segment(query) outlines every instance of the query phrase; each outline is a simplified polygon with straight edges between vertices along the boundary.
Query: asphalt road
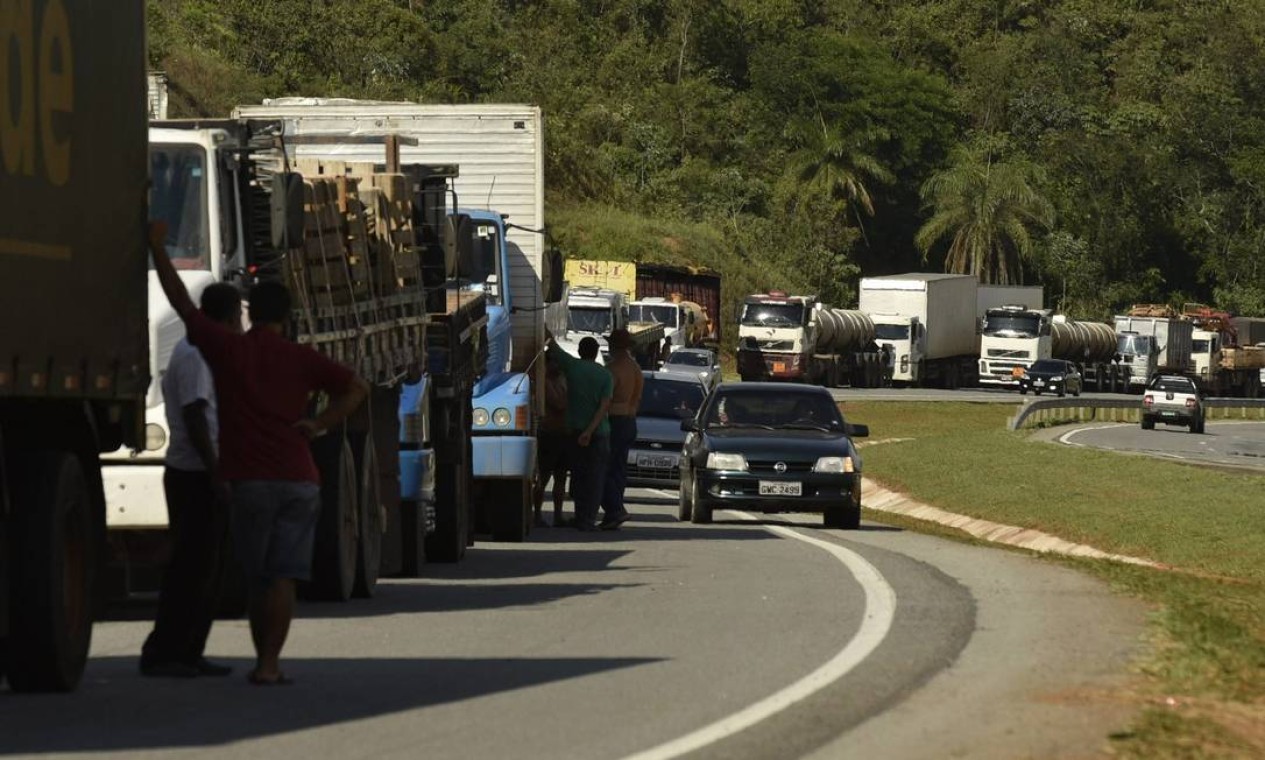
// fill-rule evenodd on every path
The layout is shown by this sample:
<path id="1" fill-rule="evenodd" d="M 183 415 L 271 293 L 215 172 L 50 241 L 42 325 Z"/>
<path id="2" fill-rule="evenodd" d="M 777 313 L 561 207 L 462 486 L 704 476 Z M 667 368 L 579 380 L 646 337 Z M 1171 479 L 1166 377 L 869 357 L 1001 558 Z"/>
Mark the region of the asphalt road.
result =
<path id="1" fill-rule="evenodd" d="M 962 544 L 867 523 L 860 532 L 822 531 L 818 516 L 782 515 L 757 522 L 726 511 L 710 527 L 677 523 L 668 494 L 642 492 L 631 522 L 618 532 L 585 534 L 566 529 L 538 529 L 524 545 L 478 543 L 458 566 L 429 566 L 427 579 L 384 582 L 373 601 L 302 606 L 286 654 L 292 687 L 259 688 L 243 682 L 250 649 L 243 621 L 220 622 L 213 631 L 208 654 L 238 668 L 232 678 L 164 681 L 139 678 L 135 660 L 149 623 L 123 619 L 99 624 L 85 681 L 77 694 L 32 697 L 0 693 L 0 754 L 252 757 L 658 758 L 919 757 L 1083 757 L 1103 748 L 1107 735 L 1129 721 L 1128 705 L 1101 697 L 1122 684 L 1145 611 L 1077 572 L 1020 555 Z"/>
<path id="2" fill-rule="evenodd" d="M 1239 467 L 1265 470 L 1265 423 L 1208 422 L 1203 435 L 1189 433 L 1188 429 L 1157 424 L 1154 430 L 1146 431 L 1136 424 L 1101 424 L 1077 427 L 1073 429 L 1061 428 L 1045 432 L 1049 438 L 1064 444 L 1124 452 L 1131 452 L 1210 465 Z"/>

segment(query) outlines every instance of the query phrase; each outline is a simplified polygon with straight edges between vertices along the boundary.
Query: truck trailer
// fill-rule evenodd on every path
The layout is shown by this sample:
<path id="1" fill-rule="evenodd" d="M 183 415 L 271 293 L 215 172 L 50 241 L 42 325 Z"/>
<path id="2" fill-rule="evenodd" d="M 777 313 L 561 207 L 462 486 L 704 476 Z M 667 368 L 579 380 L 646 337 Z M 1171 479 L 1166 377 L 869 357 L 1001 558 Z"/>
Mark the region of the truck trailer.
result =
<path id="1" fill-rule="evenodd" d="M 452 185 L 460 215 L 472 224 L 476 242 L 471 268 L 459 274 L 471 290 L 483 292 L 488 302 L 487 361 L 473 390 L 473 463 L 479 528 L 499 540 L 523 541 L 530 527 L 533 486 L 536 470 L 536 431 L 543 411 L 542 382 L 543 363 L 535 360 L 543 346 L 546 305 L 561 298 L 562 262 L 549 262 L 544 239 L 544 149 L 543 118 L 539 107 L 521 104 L 438 105 L 312 98 L 281 98 L 234 110 L 240 118 L 282 120 L 294 158 L 359 162 L 376 160 L 380 153 L 362 140 L 387 133 L 398 139 L 401 162 L 458 166 Z"/>
<path id="2" fill-rule="evenodd" d="M 99 455 L 122 446 L 145 448 L 145 399 L 149 381 L 146 275 L 147 188 L 144 4 L 136 0 L 89 2 L 38 0 L 19 5 L 28 11 L 7 13 L 0 76 L 5 88 L 0 192 L 7 210 L 0 218 L 0 317 L 6 326 L 0 345 L 0 671 L 13 691 L 68 691 L 77 687 L 86 664 L 100 589 L 98 569 L 105 555 L 105 505 Z M 40 119 L 55 119 L 60 126 L 39 128 Z"/>
<path id="3" fill-rule="evenodd" d="M 979 348 L 976 333 L 977 279 L 970 275 L 911 273 L 861 279 L 859 309 L 873 321 L 876 341 L 880 346 L 887 344 L 895 357 L 891 376 L 893 383 L 911 385 L 938 385 L 949 389 L 977 383 Z"/>

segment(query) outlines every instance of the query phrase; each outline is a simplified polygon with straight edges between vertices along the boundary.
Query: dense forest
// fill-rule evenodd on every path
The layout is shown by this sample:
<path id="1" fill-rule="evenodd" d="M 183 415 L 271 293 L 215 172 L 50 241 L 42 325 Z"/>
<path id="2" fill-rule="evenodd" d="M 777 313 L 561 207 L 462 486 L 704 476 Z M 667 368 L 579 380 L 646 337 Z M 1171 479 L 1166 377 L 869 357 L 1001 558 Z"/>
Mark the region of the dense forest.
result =
<path id="1" fill-rule="evenodd" d="M 1102 317 L 1129 303 L 1203 301 L 1243 314 L 1265 316 L 1265 2 L 1256 0 L 389 0 L 150 0 L 150 63 L 171 76 L 173 115 L 225 115 L 234 104 L 291 94 L 444 102 L 523 101 L 540 104 L 546 113 L 548 218 L 554 238 L 571 257 L 672 261 L 721 269 L 729 298 L 771 286 L 817 293 L 836 304 L 853 303 L 859 276 L 916 270 L 976 272 L 984 281 L 1042 283 L 1050 304 L 1078 317 Z"/>

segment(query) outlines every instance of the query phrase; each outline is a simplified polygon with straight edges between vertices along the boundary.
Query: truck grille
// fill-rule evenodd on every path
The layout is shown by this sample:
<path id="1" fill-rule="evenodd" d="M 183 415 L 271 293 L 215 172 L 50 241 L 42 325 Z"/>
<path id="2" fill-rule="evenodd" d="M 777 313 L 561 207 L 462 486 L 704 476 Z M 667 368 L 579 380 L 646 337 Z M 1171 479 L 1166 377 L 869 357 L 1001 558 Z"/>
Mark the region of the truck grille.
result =
<path id="1" fill-rule="evenodd" d="M 783 474 L 778 472 L 775 468 L 777 463 L 783 460 L 754 461 L 748 460 L 748 466 L 749 472 L 755 474 Z M 804 473 L 811 472 L 815 462 L 806 463 L 800 462 L 783 462 L 786 466 L 784 474 Z"/>

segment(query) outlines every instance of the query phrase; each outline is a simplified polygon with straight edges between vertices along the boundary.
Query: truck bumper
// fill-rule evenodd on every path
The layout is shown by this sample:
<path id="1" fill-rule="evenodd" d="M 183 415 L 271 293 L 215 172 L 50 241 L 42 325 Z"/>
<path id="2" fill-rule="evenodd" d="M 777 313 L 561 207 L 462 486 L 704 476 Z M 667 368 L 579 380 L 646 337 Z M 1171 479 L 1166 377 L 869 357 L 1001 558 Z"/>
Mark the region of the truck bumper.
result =
<path id="1" fill-rule="evenodd" d="M 740 375 L 744 377 L 778 380 L 798 380 L 804 377 L 809 361 L 808 356 L 793 354 L 779 354 L 749 351 L 739 351 L 737 364 Z"/>
<path id="2" fill-rule="evenodd" d="M 536 468 L 536 438 L 532 436 L 474 436 L 473 441 L 473 473 L 475 478 L 504 479 L 526 479 L 534 476 Z"/>
<path id="3" fill-rule="evenodd" d="M 163 484 L 164 465 L 159 464 L 119 465 L 102 467 L 102 474 L 107 510 L 107 527 L 111 529 L 165 529 L 168 525 L 168 515 Z"/>

